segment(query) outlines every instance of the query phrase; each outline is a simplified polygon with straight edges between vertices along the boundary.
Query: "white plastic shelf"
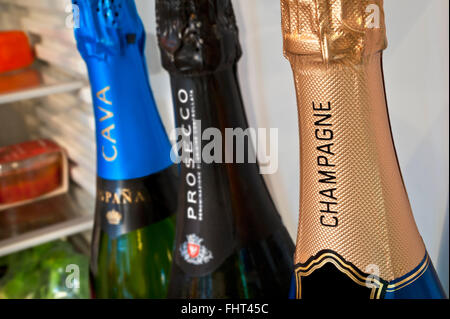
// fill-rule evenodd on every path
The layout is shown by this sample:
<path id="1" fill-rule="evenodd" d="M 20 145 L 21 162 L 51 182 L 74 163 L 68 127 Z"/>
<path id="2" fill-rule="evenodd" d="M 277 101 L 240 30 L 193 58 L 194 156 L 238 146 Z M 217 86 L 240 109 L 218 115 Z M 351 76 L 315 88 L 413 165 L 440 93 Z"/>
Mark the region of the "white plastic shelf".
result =
<path id="1" fill-rule="evenodd" d="M 25 234 L 4 240 L 0 242 L 0 257 L 45 243 L 64 237 L 74 235 L 91 229 L 93 225 L 93 217 L 87 216 L 76 218 L 69 221 L 29 232 Z"/>
<path id="2" fill-rule="evenodd" d="M 75 185 L 71 185 L 70 192 L 67 194 L 8 210 L 0 211 L 0 257 L 64 237 L 74 235 L 89 230 L 93 227 L 94 207 L 94 198 L 79 187 Z"/>
<path id="3" fill-rule="evenodd" d="M 82 80 L 74 79 L 64 74 L 60 74 L 51 68 L 37 61 L 32 67 L 20 71 L 0 75 L 0 104 L 10 103 L 29 99 L 42 97 L 54 94 L 75 91 L 82 88 L 86 85 Z"/>

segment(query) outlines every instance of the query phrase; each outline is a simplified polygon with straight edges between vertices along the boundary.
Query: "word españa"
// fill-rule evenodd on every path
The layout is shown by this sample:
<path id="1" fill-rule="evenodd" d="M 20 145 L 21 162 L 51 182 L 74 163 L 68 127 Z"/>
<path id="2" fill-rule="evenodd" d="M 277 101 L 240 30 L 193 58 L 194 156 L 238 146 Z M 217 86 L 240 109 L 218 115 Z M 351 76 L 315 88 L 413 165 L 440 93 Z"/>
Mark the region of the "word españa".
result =
<path id="1" fill-rule="evenodd" d="M 129 189 L 120 189 L 113 193 L 108 191 L 98 190 L 98 194 L 97 199 L 102 202 L 106 203 L 119 204 L 132 204 L 141 202 L 145 202 L 145 198 L 143 194 L 139 191 L 134 193 Z"/>
<path id="2" fill-rule="evenodd" d="M 321 199 L 319 202 L 320 212 L 320 222 L 322 226 L 329 227 L 337 227 L 339 222 L 338 217 L 338 211 L 334 210 L 338 203 L 338 199 L 335 194 L 337 190 L 336 173 L 335 164 L 333 164 L 332 160 L 335 155 L 333 151 L 334 143 L 333 144 L 334 136 L 333 125 L 331 121 L 332 117 L 331 110 L 331 101 L 324 105 L 321 102 L 318 106 L 314 102 L 312 103 L 315 129 L 314 135 L 318 145 L 316 148 L 318 152 L 317 160 L 318 174 L 319 178 L 317 182 L 325 187 L 318 191 Z"/>
<path id="3" fill-rule="evenodd" d="M 102 145 L 102 155 L 105 160 L 109 162 L 113 162 L 117 157 L 118 153 L 116 145 L 117 141 L 112 137 L 112 132 L 115 128 L 115 125 L 113 121 L 114 116 L 113 112 L 107 109 L 107 107 L 112 106 L 112 102 L 107 99 L 106 94 L 111 88 L 108 86 L 101 90 L 96 93 L 96 97 L 102 102 L 103 102 L 102 106 L 97 106 L 97 109 L 104 115 L 99 118 L 99 123 L 101 128 L 101 134 L 103 138 L 103 142 L 107 144 L 108 152 L 105 151 L 105 144 L 101 143 Z M 106 128 L 102 126 L 106 124 Z"/>

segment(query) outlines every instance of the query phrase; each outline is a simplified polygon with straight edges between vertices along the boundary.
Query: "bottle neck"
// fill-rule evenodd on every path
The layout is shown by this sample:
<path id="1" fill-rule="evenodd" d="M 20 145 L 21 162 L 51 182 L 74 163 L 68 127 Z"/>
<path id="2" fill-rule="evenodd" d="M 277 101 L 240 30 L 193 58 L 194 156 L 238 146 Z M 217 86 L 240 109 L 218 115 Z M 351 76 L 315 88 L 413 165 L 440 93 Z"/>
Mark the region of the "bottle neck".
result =
<path id="1" fill-rule="evenodd" d="M 98 175 L 104 179 L 117 180 L 140 178 L 160 171 L 171 165 L 170 152 L 171 146 L 156 107 L 147 76 L 144 59 L 137 44 L 133 44 L 126 47 L 124 54 L 107 56 L 103 59 L 96 57 L 86 58 L 92 90 L 94 111 L 96 120 L 97 152 Z"/>
<path id="2" fill-rule="evenodd" d="M 228 67 L 219 71 L 198 76 L 188 76 L 171 74 L 172 89 L 175 106 L 176 126 L 180 129 L 178 141 L 181 148 L 181 188 L 179 202 L 177 249 L 179 254 L 176 258 L 178 264 L 187 272 L 193 274 L 204 274 L 212 271 L 234 251 L 236 232 L 239 245 L 246 245 L 250 242 L 264 239 L 283 225 L 261 176 L 249 135 L 243 139 L 242 148 L 238 146 L 240 137 L 230 138 L 225 131 L 232 129 L 244 133 L 248 128 L 237 78 L 235 64 Z M 190 234 L 196 234 L 214 258 L 200 266 L 189 264 L 193 260 L 178 247 L 188 247 Z M 226 158 L 227 150 L 233 152 L 234 157 Z M 237 163 L 240 154 L 244 162 Z"/>
<path id="3" fill-rule="evenodd" d="M 303 263 L 323 250 L 332 250 L 364 272 L 371 265 L 379 266 L 381 279 L 390 280 L 400 277 L 415 268 L 425 256 L 425 249 L 415 224 L 399 167 L 392 137 L 387 109 L 382 70 L 381 52 L 365 57 L 359 64 L 347 64 L 343 61 L 326 63 L 312 60 L 305 56 L 297 55 L 289 56 L 294 71 L 299 111 L 301 172 L 300 217 L 296 256 L 296 263 Z"/>

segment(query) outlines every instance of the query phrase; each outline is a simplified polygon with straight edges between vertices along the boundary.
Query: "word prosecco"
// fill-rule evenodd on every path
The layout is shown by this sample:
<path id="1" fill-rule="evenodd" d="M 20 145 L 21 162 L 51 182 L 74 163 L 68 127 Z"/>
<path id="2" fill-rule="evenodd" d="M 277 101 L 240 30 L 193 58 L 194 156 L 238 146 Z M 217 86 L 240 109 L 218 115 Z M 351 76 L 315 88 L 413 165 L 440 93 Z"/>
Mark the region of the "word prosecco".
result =
<path id="1" fill-rule="evenodd" d="M 172 148 L 171 159 L 174 163 L 178 164 L 181 162 L 198 164 L 203 162 L 207 164 L 216 163 L 256 163 L 258 158 L 261 174 L 274 174 L 278 169 L 278 128 L 272 128 L 268 129 L 264 128 L 248 128 L 244 130 L 241 128 L 224 128 L 225 136 L 224 139 L 220 129 L 213 127 L 202 129 L 201 120 L 193 120 L 192 124 L 183 124 L 179 127 L 174 129 L 171 134 L 177 141 Z M 178 93 L 179 102 L 184 103 L 188 103 L 190 94 L 182 88 Z M 191 119 L 190 108 L 180 108 L 179 112 L 182 119 Z M 256 154 L 255 152 L 252 141 L 256 141 Z M 194 149 L 198 150 L 194 157 Z M 207 143 L 202 147 L 202 141 Z M 269 143 L 267 143 L 267 136 L 269 136 Z M 223 150 L 225 150 L 225 156 L 223 156 Z"/>

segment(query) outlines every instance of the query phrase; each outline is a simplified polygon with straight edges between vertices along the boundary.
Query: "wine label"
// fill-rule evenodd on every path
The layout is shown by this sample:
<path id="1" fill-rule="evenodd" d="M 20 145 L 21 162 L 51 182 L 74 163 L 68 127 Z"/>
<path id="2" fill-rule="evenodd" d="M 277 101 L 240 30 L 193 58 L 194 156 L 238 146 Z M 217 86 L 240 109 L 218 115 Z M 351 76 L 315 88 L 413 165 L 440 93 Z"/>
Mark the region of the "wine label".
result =
<path id="1" fill-rule="evenodd" d="M 180 135 L 177 143 L 181 168 L 179 200 L 175 256 L 175 260 L 182 270 L 192 276 L 202 276 L 214 271 L 235 250 L 235 233 L 229 189 L 229 182 L 225 165 L 213 163 L 204 163 L 201 159 L 201 125 L 207 127 L 218 127 L 217 116 L 205 116 L 202 111 L 209 106 L 207 93 L 202 90 L 202 79 L 198 77 L 194 80 L 186 77 L 172 77 L 172 86 L 176 108 L 176 122 Z M 201 124 L 197 119 L 202 119 Z"/>
<path id="2" fill-rule="evenodd" d="M 388 281 L 379 277 L 377 268 L 374 264 L 364 272 L 359 269 L 353 264 L 345 260 L 342 256 L 335 252 L 330 250 L 324 250 L 312 257 L 305 263 L 296 265 L 295 270 L 296 292 L 294 297 L 298 299 L 334 298 L 365 299 L 382 299 L 437 298 L 442 298 L 442 289 L 440 285 L 428 254 L 426 254 L 420 263 L 411 271 L 405 275 L 392 281 Z"/>
<path id="3" fill-rule="evenodd" d="M 100 226 L 112 239 L 117 237 L 165 219 L 175 212 L 176 208 L 176 187 L 175 183 L 174 166 L 170 168 L 158 173 L 142 178 L 118 181 L 109 180 L 98 178 L 97 185 L 97 195 L 96 214 L 100 214 Z"/>
<path id="4" fill-rule="evenodd" d="M 379 299 L 384 296 L 386 290 L 387 282 L 373 275 L 362 272 L 354 265 L 335 252 L 329 250 L 325 250 L 312 257 L 306 263 L 296 265 L 295 270 L 295 276 L 297 289 L 296 294 L 296 299 L 315 298 L 335 298 L 339 296 L 345 296 L 345 298 L 356 298 Z"/>

